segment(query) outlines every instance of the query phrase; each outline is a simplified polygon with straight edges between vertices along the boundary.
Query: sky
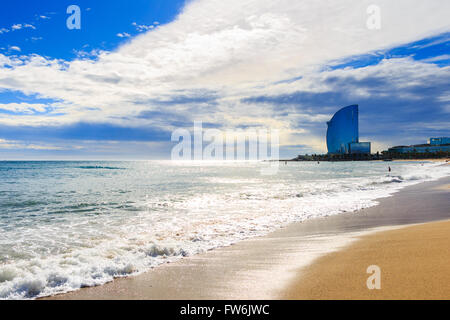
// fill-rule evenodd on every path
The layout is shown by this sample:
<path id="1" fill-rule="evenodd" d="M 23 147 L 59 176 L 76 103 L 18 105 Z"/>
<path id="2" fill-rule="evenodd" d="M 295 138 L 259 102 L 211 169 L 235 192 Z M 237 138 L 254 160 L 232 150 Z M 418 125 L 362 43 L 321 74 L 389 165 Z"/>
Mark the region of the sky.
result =
<path id="1" fill-rule="evenodd" d="M 450 136 L 450 2 L 446 0 L 342 0 L 338 1 L 326 0 L 137 0 L 133 1 L 103 0 L 37 0 L 1 1 L 0 8 L 0 159 L 64 159 L 168 159 L 174 144 L 171 140 L 171 133 L 180 128 L 191 130 L 195 121 L 202 121 L 204 126 L 221 130 L 270 129 L 280 131 L 280 157 L 287 158 L 300 154 L 326 153 L 326 123 L 339 108 L 354 104 L 360 105 L 360 141 L 371 141 L 373 151 L 382 151 L 392 146 L 424 143 L 431 137 Z M 80 7 L 80 29 L 69 29 L 66 22 L 72 13 L 66 11 L 71 4 Z"/>

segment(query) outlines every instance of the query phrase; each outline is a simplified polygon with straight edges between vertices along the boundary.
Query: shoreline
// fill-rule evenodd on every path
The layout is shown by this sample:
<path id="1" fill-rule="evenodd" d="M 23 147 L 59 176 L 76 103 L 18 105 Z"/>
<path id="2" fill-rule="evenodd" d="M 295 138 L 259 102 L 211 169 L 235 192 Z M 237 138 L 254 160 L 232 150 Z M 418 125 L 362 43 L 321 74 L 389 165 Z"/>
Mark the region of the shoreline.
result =
<path id="1" fill-rule="evenodd" d="M 450 176 L 439 180 L 406 187 L 390 197 L 377 200 L 380 205 L 355 212 L 322 218 L 308 220 L 302 223 L 296 223 L 265 236 L 240 242 L 234 245 L 213 250 L 206 253 L 182 259 L 176 262 L 163 265 L 137 276 L 116 279 L 112 282 L 96 287 L 85 288 L 75 291 L 42 299 L 180 299 L 192 300 L 215 299 L 279 299 L 285 297 L 285 292 L 292 284 L 298 276 L 298 270 L 333 252 L 340 252 L 363 236 L 400 226 L 446 219 L 450 219 L 448 193 L 448 189 L 442 187 L 450 184 Z"/>
<path id="2" fill-rule="evenodd" d="M 398 229 L 379 232 L 361 237 L 358 241 L 338 252 L 328 254 L 298 272 L 298 277 L 286 291 L 284 298 L 288 300 L 416 300 L 450 300 L 450 250 L 447 246 L 450 242 L 450 220 L 436 222 L 432 222 L 407 226 Z M 379 269 L 379 288 L 369 290 L 367 283 L 369 277 L 374 274 L 367 272 L 371 265 Z M 373 281 L 369 283 L 374 285 Z"/>
<path id="3" fill-rule="evenodd" d="M 412 162 L 441 162 L 444 164 L 450 162 L 450 158 L 444 158 L 435 158 L 413 159 L 371 159 L 357 160 L 353 159 L 343 160 L 304 160 L 288 159 L 282 160 L 284 159 L 276 160 L 270 160 L 269 162 L 273 161 L 284 162 L 339 162 L 350 162 L 354 161 L 361 162 Z"/>

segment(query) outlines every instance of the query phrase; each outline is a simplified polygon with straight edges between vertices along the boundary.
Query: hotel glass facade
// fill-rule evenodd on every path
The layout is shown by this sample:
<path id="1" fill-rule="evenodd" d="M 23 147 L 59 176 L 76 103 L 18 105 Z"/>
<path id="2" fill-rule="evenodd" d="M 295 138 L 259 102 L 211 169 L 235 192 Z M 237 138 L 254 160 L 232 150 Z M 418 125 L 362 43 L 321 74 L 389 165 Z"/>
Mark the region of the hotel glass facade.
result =
<path id="1" fill-rule="evenodd" d="M 450 138 L 448 137 L 443 137 L 439 138 L 430 138 L 430 145 L 436 146 L 437 145 L 441 146 L 442 145 L 450 145 Z"/>
<path id="2" fill-rule="evenodd" d="M 328 154 L 359 154 L 363 153 L 365 154 L 370 153 L 371 144 L 367 142 L 363 143 L 359 143 L 359 109 L 358 105 L 351 105 L 338 111 L 328 123 L 327 140 Z"/>

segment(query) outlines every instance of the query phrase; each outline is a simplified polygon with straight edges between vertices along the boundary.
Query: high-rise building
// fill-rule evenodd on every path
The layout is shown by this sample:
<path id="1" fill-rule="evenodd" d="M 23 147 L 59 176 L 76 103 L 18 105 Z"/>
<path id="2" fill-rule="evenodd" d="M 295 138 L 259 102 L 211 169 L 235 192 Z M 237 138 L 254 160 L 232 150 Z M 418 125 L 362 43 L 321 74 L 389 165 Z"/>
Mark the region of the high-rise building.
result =
<path id="1" fill-rule="evenodd" d="M 328 154 L 370 154 L 371 150 L 371 143 L 369 142 L 359 143 L 359 109 L 358 105 L 351 105 L 338 111 L 328 123 L 327 138 Z"/>

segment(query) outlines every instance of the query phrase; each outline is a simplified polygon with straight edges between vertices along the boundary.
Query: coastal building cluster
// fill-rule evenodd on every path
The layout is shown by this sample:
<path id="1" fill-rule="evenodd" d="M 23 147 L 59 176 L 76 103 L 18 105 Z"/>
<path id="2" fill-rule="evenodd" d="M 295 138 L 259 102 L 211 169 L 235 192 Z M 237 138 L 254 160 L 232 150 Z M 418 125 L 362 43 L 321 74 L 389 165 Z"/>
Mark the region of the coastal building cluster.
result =
<path id="1" fill-rule="evenodd" d="M 403 153 L 401 154 L 410 153 L 429 153 L 446 152 L 450 152 L 450 137 L 442 137 L 440 138 L 430 138 L 429 143 L 425 144 L 421 144 L 408 146 L 398 146 L 387 149 L 389 153 Z"/>
<path id="2" fill-rule="evenodd" d="M 300 155 L 293 161 L 345 161 L 368 160 L 416 159 L 441 158 L 446 158 L 450 157 L 450 137 L 431 138 L 427 144 L 420 144 L 408 146 L 396 146 L 380 153 L 371 154 L 371 142 L 359 142 L 359 105 L 352 105 L 343 108 L 338 111 L 327 124 L 328 128 L 326 138 L 328 153 L 323 155 Z"/>

